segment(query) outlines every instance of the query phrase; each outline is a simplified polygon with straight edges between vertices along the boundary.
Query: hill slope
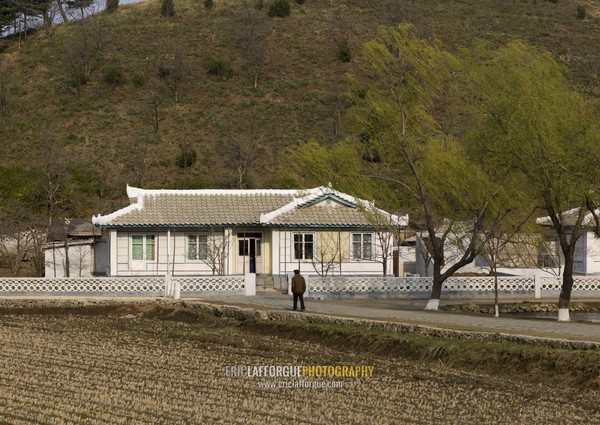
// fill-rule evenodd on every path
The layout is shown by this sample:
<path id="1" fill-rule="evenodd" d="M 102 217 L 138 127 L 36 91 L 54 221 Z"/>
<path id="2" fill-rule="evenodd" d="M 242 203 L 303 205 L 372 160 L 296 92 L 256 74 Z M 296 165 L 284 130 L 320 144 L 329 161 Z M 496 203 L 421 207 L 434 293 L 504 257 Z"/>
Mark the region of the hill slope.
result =
<path id="1" fill-rule="evenodd" d="M 253 10 L 236 0 L 215 0 L 215 7 L 207 12 L 199 0 L 175 0 L 176 17 L 161 17 L 159 0 L 120 7 L 115 14 L 99 14 L 81 23 L 74 22 L 56 27 L 50 36 L 42 30 L 22 42 L 4 41 L 0 61 L 0 93 L 5 100 L 5 113 L 0 116 L 0 197 L 20 197 L 35 205 L 52 205 L 54 215 L 59 210 L 82 216 L 109 211 L 124 204 L 124 184 L 176 188 L 199 187 L 285 187 L 285 148 L 312 138 L 329 143 L 344 134 L 340 121 L 345 108 L 346 72 L 367 80 L 370 74 L 360 56 L 360 45 L 374 36 L 379 25 L 393 25 L 405 20 L 413 21 L 423 36 L 439 38 L 447 48 L 458 49 L 482 38 L 496 44 L 517 36 L 551 52 L 568 67 L 573 84 L 592 96 L 599 96 L 600 41 L 600 5 L 598 1 L 486 0 L 348 0 L 344 1 L 308 0 L 302 6 L 293 2 L 289 18 L 268 18 L 264 7 L 254 19 L 243 18 Z M 347 35 L 353 56 L 350 62 L 339 61 L 337 40 Z M 251 61 L 261 54 L 261 45 L 266 50 L 256 89 Z M 575 17 L 578 4 L 586 8 L 585 20 Z"/>

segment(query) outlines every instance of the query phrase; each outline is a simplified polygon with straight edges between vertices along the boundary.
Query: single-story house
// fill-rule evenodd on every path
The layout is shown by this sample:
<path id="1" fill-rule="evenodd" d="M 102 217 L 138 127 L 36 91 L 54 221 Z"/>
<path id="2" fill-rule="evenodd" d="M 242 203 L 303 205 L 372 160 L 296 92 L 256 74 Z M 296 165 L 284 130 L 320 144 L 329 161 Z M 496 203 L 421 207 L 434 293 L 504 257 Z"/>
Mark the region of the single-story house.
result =
<path id="1" fill-rule="evenodd" d="M 257 273 L 282 277 L 299 268 L 304 274 L 335 275 L 382 275 L 384 262 L 389 275 L 396 269 L 402 275 L 401 264 L 394 269 L 392 251 L 396 243 L 396 230 L 406 228 L 409 217 L 391 214 L 377 208 L 370 202 L 324 187 L 301 190 L 149 190 L 127 186 L 129 206 L 109 214 L 94 216 L 91 221 L 106 232 L 107 247 L 107 276 L 233 274 Z"/>

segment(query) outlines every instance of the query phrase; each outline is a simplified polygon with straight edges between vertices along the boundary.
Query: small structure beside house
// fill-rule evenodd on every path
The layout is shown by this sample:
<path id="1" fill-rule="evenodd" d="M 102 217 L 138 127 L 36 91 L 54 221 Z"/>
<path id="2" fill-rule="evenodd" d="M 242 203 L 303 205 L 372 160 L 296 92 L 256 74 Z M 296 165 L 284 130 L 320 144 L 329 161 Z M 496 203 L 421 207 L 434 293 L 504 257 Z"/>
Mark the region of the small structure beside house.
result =
<path id="1" fill-rule="evenodd" d="M 492 249 L 496 248 L 497 252 L 493 253 L 496 262 L 495 267 L 498 274 L 503 275 L 526 276 L 553 276 L 561 274 L 561 263 L 557 256 L 555 240 L 548 240 L 541 232 L 537 234 L 529 234 L 519 233 L 511 235 L 499 235 L 493 240 L 487 242 L 486 248 L 470 263 L 461 268 L 458 273 L 462 274 L 479 275 L 489 274 L 492 268 Z M 443 273 L 464 254 L 470 237 L 470 227 L 464 228 L 456 224 L 454 229 L 450 232 L 446 226 L 440 226 L 438 232 L 439 237 L 447 231 L 444 255 L 446 263 L 442 269 Z M 428 234 L 422 232 L 415 235 L 416 243 L 416 270 L 418 276 L 433 276 L 433 265 L 431 261 L 429 238 Z"/>
<path id="2" fill-rule="evenodd" d="M 283 279 L 296 268 L 304 274 L 333 275 L 379 275 L 392 273 L 396 230 L 405 228 L 409 222 L 407 216 L 397 216 L 376 208 L 372 203 L 337 191 L 329 187 L 299 190 L 149 190 L 127 186 L 127 192 L 131 205 L 110 214 L 93 216 L 92 223 L 106 232 L 107 243 L 106 274 L 110 276 L 234 274 L 257 273 Z M 395 265 L 401 275 L 401 266 Z"/>
<path id="3" fill-rule="evenodd" d="M 594 217 L 590 211 L 585 216 L 582 224 L 589 229 L 584 232 L 576 242 L 573 269 L 573 273 L 579 275 L 600 275 L 600 239 L 594 231 Z M 563 219 L 563 223 L 566 229 L 567 236 L 570 240 L 572 229 L 579 214 L 580 208 L 575 208 L 562 213 Z M 553 225 L 549 216 L 537 218 L 536 223 L 541 226 L 550 228 Z M 557 243 L 555 246 L 553 254 L 559 264 L 564 264 L 564 256 Z"/>
<path id="4" fill-rule="evenodd" d="M 106 266 L 104 262 L 106 258 L 106 242 L 102 240 L 101 230 L 93 225 L 90 220 L 80 219 L 70 219 L 72 220 L 57 221 L 53 222 L 44 247 L 45 265 L 45 277 L 91 277 L 105 274 Z"/>

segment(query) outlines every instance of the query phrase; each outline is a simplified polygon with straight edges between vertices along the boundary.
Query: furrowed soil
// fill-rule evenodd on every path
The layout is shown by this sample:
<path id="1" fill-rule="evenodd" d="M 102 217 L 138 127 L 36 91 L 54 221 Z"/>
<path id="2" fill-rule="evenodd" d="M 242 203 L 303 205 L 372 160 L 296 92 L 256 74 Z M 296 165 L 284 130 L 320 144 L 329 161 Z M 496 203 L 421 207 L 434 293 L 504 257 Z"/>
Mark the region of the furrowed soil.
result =
<path id="1" fill-rule="evenodd" d="M 217 317 L 191 309 L 152 304 L 144 305 L 74 309 L 0 309 L 0 423 L 171 424 L 207 423 L 240 424 L 383 424 L 472 423 L 485 424 L 546 423 L 600 423 L 598 378 L 600 350 L 559 350 L 533 346 L 438 339 L 431 337 L 389 334 L 356 328 L 267 321 L 239 321 Z M 231 376 L 232 366 L 360 366 L 358 376 L 330 377 L 289 377 Z M 372 376 L 366 371 L 372 366 Z"/>

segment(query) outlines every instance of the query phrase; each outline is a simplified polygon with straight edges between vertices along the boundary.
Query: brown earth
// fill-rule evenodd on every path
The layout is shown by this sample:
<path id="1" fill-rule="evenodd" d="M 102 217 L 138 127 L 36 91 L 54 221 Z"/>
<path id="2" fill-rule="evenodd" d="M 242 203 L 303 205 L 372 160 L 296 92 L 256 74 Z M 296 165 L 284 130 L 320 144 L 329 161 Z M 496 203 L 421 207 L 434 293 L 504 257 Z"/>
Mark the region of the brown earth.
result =
<path id="1" fill-rule="evenodd" d="M 197 310 L 158 304 L 48 309 L 0 309 L 0 423 L 355 423 L 598 423 L 600 414 L 597 404 L 600 363 L 600 351 L 562 350 L 506 343 L 502 344 L 386 333 L 357 328 L 301 323 L 222 319 Z M 226 376 L 226 367 L 237 365 L 348 365 L 373 366 L 373 376 L 333 378 L 237 378 Z M 298 385 L 338 385 L 342 388 L 263 388 L 267 383 L 294 382 Z"/>

